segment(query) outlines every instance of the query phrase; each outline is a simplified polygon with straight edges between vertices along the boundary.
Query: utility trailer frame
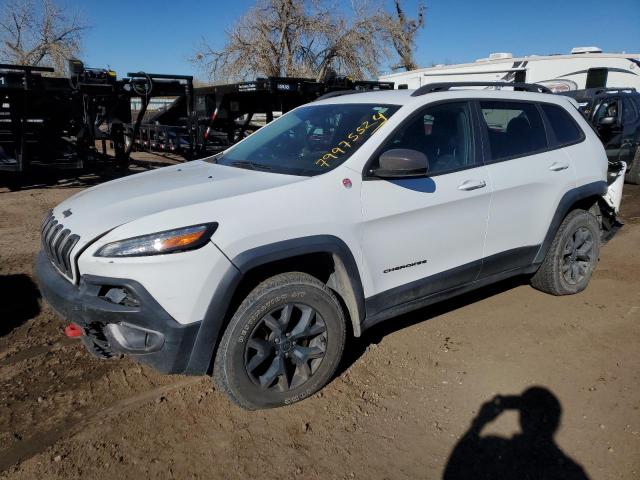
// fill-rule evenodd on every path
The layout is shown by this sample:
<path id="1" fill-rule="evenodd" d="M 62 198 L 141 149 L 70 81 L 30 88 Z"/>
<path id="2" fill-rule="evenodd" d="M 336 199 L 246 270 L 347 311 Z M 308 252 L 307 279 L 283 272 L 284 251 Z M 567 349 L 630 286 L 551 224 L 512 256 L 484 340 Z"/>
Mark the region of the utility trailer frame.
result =
<path id="1" fill-rule="evenodd" d="M 184 97 L 188 112 L 192 107 L 193 80 L 191 76 L 140 73 L 129 73 L 127 78 L 117 79 L 115 72 L 109 70 L 85 68 L 81 61 L 71 60 L 69 64 L 70 77 L 42 76 L 54 72 L 52 68 L 29 66 L 0 64 L 0 171 L 15 172 L 21 174 L 36 166 L 52 166 L 66 168 L 81 168 L 92 162 L 109 158 L 106 154 L 106 141 L 113 143 L 116 164 L 125 168 L 129 163 L 131 148 L 125 145 L 125 125 L 131 124 L 131 98 L 141 98 L 141 114 L 132 126 L 138 129 L 151 98 L 157 96 Z M 96 146 L 96 142 L 103 144 L 101 153 Z"/>
<path id="2" fill-rule="evenodd" d="M 149 121 L 139 126 L 138 134 L 134 135 L 133 124 L 125 127 L 129 141 L 139 149 L 168 151 L 182 153 L 188 145 L 190 151 L 186 158 L 201 158 L 225 149 L 272 120 L 276 113 L 285 113 L 301 105 L 311 102 L 328 93 L 346 90 L 357 91 L 380 90 L 391 90 L 394 86 L 393 82 L 356 81 L 346 78 L 336 78 L 321 82 L 306 78 L 284 77 L 259 78 L 254 81 L 195 88 L 193 92 L 193 110 L 189 113 L 190 99 L 185 96 L 176 99 L 168 109 L 151 117 Z M 256 121 L 257 116 L 262 116 L 264 121 Z"/>

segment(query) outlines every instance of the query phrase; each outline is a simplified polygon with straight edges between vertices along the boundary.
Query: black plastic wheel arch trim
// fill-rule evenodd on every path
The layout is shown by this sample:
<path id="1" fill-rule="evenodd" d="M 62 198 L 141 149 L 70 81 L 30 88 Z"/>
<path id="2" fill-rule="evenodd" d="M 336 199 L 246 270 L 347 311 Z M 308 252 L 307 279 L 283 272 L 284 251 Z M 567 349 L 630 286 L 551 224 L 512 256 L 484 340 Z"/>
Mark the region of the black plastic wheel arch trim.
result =
<path id="1" fill-rule="evenodd" d="M 596 181 L 567 191 L 560 200 L 557 207 L 544 240 L 533 261 L 534 264 L 540 264 L 544 259 L 562 222 L 573 206 L 580 201 L 593 197 L 600 197 L 606 194 L 608 189 L 606 181 Z"/>
<path id="2" fill-rule="evenodd" d="M 334 235 L 317 235 L 281 241 L 259 247 L 243 252 L 231 261 L 243 274 L 256 267 L 276 261 L 312 253 L 328 253 L 335 254 L 342 262 L 345 267 L 358 307 L 360 321 L 364 320 L 364 294 L 358 267 L 351 251 L 344 241 Z"/>
<path id="3" fill-rule="evenodd" d="M 221 335 L 228 312 L 229 305 L 236 289 L 240 284 L 244 276 L 254 268 L 270 263 L 302 255 L 316 253 L 329 253 L 338 256 L 345 267 L 357 303 L 360 325 L 364 320 L 364 294 L 359 272 L 355 259 L 351 251 L 344 241 L 337 237 L 330 235 L 317 235 L 286 240 L 261 246 L 245 251 L 231 259 L 232 265 L 223 276 L 216 289 L 196 337 L 192 354 L 184 374 L 203 374 L 210 370 L 219 339 Z"/>

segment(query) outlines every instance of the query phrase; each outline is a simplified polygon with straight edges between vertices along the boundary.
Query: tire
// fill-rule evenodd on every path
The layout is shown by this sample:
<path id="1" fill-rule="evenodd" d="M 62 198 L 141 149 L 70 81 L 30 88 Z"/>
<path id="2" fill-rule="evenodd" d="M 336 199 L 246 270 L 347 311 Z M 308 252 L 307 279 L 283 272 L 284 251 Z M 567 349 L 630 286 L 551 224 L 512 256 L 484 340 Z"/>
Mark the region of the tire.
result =
<path id="1" fill-rule="evenodd" d="M 640 145 L 636 150 L 634 157 L 631 163 L 628 167 L 627 174 L 625 180 L 627 183 L 634 184 L 640 184 Z"/>
<path id="2" fill-rule="evenodd" d="M 228 324 L 217 350 L 213 372 L 214 384 L 240 406 L 251 410 L 277 407 L 294 403 L 312 395 L 329 382 L 335 373 L 341 359 L 345 344 L 346 330 L 345 318 L 340 302 L 329 288 L 317 279 L 305 273 L 293 272 L 274 276 L 260 284 L 242 302 Z"/>
<path id="3" fill-rule="evenodd" d="M 538 290 L 554 295 L 567 295 L 579 293 L 586 288 L 597 264 L 600 247 L 600 229 L 596 218 L 589 212 L 577 209 L 570 212 L 561 224 L 542 264 L 531 280 L 531 285 Z"/>

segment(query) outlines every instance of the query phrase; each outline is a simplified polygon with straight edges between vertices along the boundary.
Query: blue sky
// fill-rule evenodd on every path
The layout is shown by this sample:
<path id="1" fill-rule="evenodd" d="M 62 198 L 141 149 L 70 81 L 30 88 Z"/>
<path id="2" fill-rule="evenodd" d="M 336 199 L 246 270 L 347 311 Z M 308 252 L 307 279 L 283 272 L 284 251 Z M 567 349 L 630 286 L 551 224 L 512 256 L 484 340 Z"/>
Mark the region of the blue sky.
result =
<path id="1" fill-rule="evenodd" d="M 539 0 L 535 1 L 517 0 L 504 1 L 476 0 L 427 0 L 426 28 L 418 36 L 416 57 L 421 67 L 437 63 L 458 63 L 472 61 L 493 52 L 511 52 L 517 55 L 559 53 L 568 53 L 572 47 L 597 45 L 605 51 L 640 53 L 640 0 Z M 91 27 L 86 36 L 83 58 L 88 66 L 114 68 L 120 77 L 131 71 L 143 70 L 155 73 L 199 74 L 187 59 L 204 36 L 213 46 L 223 46 L 224 33 L 245 10 L 254 4 L 254 0 L 217 1 L 213 0 L 61 0 L 62 4 L 81 11 Z M 414 13 L 417 0 L 405 0 L 407 10 Z"/>

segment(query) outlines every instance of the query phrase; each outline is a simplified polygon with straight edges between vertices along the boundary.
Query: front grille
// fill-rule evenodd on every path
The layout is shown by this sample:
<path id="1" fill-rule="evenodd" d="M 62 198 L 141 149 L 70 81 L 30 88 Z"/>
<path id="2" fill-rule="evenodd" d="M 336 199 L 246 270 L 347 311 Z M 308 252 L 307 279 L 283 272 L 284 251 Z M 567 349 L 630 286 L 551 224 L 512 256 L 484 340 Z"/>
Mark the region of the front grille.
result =
<path id="1" fill-rule="evenodd" d="M 42 242 L 43 248 L 51 262 L 66 276 L 70 279 L 73 279 L 73 262 L 71 256 L 71 252 L 79 240 L 79 236 L 71 233 L 69 229 L 64 228 L 63 224 L 58 221 L 51 212 L 44 220 L 42 228 Z"/>

